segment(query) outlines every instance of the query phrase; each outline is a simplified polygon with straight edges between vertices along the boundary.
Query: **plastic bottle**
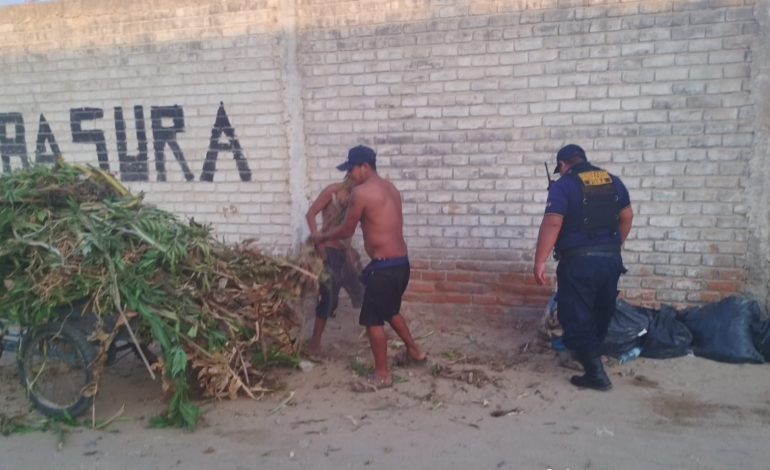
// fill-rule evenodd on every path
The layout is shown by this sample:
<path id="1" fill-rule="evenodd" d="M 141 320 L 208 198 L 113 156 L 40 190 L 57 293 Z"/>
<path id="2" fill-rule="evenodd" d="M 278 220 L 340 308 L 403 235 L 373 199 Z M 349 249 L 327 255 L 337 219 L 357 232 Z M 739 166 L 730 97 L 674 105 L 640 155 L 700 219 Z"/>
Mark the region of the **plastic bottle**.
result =
<path id="1" fill-rule="evenodd" d="M 620 359 L 621 364 L 623 364 L 639 356 L 642 350 L 640 347 L 635 347 L 619 356 L 619 361 Z"/>

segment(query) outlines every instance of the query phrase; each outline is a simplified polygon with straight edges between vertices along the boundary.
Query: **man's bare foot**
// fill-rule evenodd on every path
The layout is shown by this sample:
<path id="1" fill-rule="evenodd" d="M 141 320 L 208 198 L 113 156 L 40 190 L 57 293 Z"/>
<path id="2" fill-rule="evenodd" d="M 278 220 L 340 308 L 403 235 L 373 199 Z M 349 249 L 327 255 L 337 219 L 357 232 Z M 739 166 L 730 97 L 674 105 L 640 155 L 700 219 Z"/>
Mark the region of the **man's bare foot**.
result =
<path id="1" fill-rule="evenodd" d="M 324 353 L 323 348 L 319 345 L 317 346 L 311 345 L 304 350 L 304 355 L 311 357 L 319 357 L 323 355 Z"/>
<path id="2" fill-rule="evenodd" d="M 407 347 L 407 351 L 411 359 L 418 362 L 424 362 L 427 358 L 427 354 L 421 350 L 417 348 L 412 349 Z"/>
<path id="3" fill-rule="evenodd" d="M 402 367 L 417 366 L 423 366 L 427 364 L 427 355 L 423 352 L 418 350 L 412 351 L 408 349 L 404 349 L 394 357 L 394 365 Z"/>

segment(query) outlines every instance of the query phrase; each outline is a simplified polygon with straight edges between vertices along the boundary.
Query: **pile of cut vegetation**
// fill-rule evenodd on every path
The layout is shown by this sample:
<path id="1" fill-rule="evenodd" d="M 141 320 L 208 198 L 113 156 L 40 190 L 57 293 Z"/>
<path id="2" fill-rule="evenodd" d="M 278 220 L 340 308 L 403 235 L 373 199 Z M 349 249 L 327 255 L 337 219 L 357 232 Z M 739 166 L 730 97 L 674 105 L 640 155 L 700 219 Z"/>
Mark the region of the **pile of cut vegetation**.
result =
<path id="1" fill-rule="evenodd" d="M 269 391 L 254 355 L 264 358 L 277 354 L 298 354 L 300 335 L 292 333 L 302 323 L 290 303 L 305 290 L 316 287 L 321 262 L 311 255 L 290 258 L 269 256 L 249 242 L 229 246 L 214 239 L 211 228 L 194 222 L 184 223 L 168 212 L 142 203 L 142 196 L 132 195 L 108 173 L 102 170 L 59 162 L 53 167 L 37 166 L 0 177 L 0 321 L 32 329 L 58 319 L 56 308 L 87 298 L 88 310 L 100 319 L 90 340 L 99 344 L 99 352 L 91 365 L 94 381 L 81 393 L 96 394 L 109 347 L 119 328 L 129 328 L 139 343 L 159 343 L 162 353 L 152 368 L 163 371 L 163 389 L 172 395 L 162 424 L 195 428 L 200 410 L 189 401 L 191 382 L 196 380 L 205 396 L 218 398 L 260 394 Z"/>

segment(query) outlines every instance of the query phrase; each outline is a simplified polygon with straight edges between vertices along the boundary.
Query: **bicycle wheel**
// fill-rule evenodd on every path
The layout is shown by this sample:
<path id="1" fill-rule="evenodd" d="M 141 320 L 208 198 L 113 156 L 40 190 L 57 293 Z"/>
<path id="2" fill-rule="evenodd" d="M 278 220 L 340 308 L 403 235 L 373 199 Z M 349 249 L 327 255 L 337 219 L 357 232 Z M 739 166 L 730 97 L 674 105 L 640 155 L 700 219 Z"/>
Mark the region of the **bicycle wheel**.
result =
<path id="1" fill-rule="evenodd" d="M 18 371 L 21 384 L 28 392 L 28 398 L 40 412 L 48 416 L 61 417 L 65 415 L 65 411 L 71 416 L 75 416 L 87 410 L 93 402 L 93 397 L 84 396 L 84 391 L 93 378 L 90 366 L 96 355 L 96 351 L 81 331 L 67 323 L 54 322 L 41 326 L 33 335 L 31 331 L 25 335 L 20 348 L 18 359 Z"/>
<path id="2" fill-rule="evenodd" d="M 5 347 L 4 340 L 4 333 L 5 333 L 4 329 L 4 325 L 1 320 L 0 323 L 0 359 L 2 358 Z"/>

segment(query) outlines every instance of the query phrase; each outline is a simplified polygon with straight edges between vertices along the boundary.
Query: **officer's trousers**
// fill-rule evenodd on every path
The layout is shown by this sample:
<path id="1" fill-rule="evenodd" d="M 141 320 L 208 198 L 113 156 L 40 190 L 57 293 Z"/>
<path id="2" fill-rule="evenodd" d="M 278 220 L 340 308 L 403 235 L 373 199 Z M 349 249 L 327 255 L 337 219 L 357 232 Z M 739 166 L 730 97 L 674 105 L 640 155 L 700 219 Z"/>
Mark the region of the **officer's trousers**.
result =
<path id="1" fill-rule="evenodd" d="M 588 255 L 570 257 L 560 260 L 557 269 L 558 292 L 557 290 L 558 318 L 564 330 L 562 338 L 563 344 L 569 349 L 581 352 L 592 352 L 600 349 L 608 328 L 609 322 L 614 312 L 617 294 L 617 286 L 620 275 L 625 272 L 620 254 L 601 253 L 600 256 Z"/>

